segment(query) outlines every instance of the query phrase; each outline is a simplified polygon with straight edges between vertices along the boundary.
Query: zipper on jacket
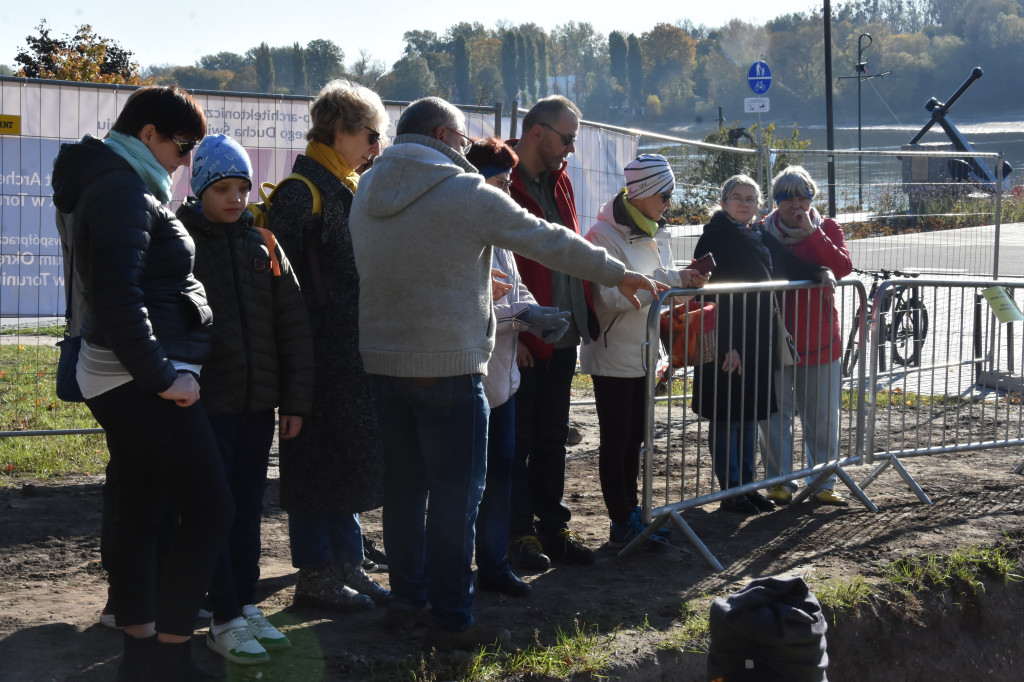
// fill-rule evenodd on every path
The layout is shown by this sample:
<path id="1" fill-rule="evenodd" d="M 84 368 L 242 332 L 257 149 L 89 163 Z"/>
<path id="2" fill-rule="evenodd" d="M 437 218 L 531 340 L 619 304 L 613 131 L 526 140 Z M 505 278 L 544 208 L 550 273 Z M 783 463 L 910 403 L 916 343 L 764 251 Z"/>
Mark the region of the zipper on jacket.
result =
<path id="1" fill-rule="evenodd" d="M 240 275 L 245 274 L 239 272 L 236 250 L 234 242 L 240 242 L 243 247 L 245 246 L 244 234 L 237 236 L 228 228 L 228 249 L 230 256 L 233 275 L 232 279 L 238 306 L 241 337 L 244 350 L 246 379 L 243 406 L 243 413 L 249 413 L 250 408 L 253 379 L 253 372 L 252 353 L 248 330 L 247 309 L 245 305 L 246 299 L 243 295 L 240 279 Z M 216 319 L 216 311 L 214 311 L 214 319 Z"/>

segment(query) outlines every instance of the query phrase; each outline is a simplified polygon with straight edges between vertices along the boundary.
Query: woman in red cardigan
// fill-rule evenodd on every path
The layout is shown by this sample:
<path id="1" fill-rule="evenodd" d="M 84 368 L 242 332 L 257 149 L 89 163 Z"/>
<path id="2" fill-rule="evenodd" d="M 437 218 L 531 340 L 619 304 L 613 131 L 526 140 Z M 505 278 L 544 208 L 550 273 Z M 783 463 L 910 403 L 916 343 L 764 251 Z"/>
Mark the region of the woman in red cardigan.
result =
<path id="1" fill-rule="evenodd" d="M 777 370 L 774 384 L 779 411 L 759 423 L 766 478 L 792 471 L 793 440 L 792 433 L 795 413 L 802 419 L 805 457 L 808 466 L 837 460 L 839 435 L 841 332 L 832 289 L 824 287 L 786 292 L 785 323 L 795 340 L 800 356 L 798 365 Z M 823 219 L 811 205 L 818 187 L 802 166 L 788 166 L 772 180 L 772 194 L 777 208 L 764 219 L 763 228 L 780 240 L 786 249 L 802 260 L 830 268 L 838 280 L 852 272 L 852 263 L 841 226 L 834 219 Z M 820 503 L 845 506 L 848 502 L 834 491 L 835 476 L 831 476 L 815 496 Z M 767 496 L 778 504 L 788 504 L 797 488 L 795 481 L 769 488 Z"/>

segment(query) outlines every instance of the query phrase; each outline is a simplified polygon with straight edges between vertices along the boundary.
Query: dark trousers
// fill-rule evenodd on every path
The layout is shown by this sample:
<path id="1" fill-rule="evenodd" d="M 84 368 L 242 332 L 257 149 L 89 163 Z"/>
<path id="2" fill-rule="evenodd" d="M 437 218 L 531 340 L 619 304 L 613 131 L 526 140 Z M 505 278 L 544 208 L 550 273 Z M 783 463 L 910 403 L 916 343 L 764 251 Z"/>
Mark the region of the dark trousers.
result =
<path id="1" fill-rule="evenodd" d="M 476 563 L 482 579 L 495 579 L 510 571 L 505 559 L 509 535 L 510 498 L 511 490 L 511 470 L 514 457 L 515 429 L 515 396 L 489 412 L 486 472 L 486 482 L 478 513 L 476 528 Z"/>
<path id="2" fill-rule="evenodd" d="M 112 519 L 109 531 L 108 554 L 114 611 L 121 626 L 137 625 L 155 621 L 158 632 L 191 636 L 199 603 L 209 586 L 216 560 L 231 523 L 234 505 L 209 421 L 201 402 L 184 409 L 152 393 L 140 391 L 133 381 L 86 401 L 89 408 L 107 434 L 108 449 L 116 471 L 116 483 L 110 493 Z M 167 546 L 162 566 L 158 558 L 160 529 L 164 526 L 169 503 L 175 505 L 181 520 Z"/>
<path id="3" fill-rule="evenodd" d="M 235 516 L 226 542 L 221 551 L 209 589 L 209 600 L 215 620 L 222 622 L 241 615 L 241 606 L 255 603 L 256 591 L 260 575 L 259 564 L 261 548 L 261 524 L 270 448 L 273 441 L 275 422 L 274 410 L 251 414 L 230 414 L 209 416 L 235 503 Z"/>
<path id="4" fill-rule="evenodd" d="M 576 347 L 555 350 L 549 361 L 537 361 L 532 368 L 521 368 L 521 384 L 516 396 L 516 415 L 515 456 L 512 472 L 512 493 L 510 531 L 512 537 L 527 535 L 551 536 L 568 527 L 571 514 L 564 497 L 566 450 L 571 384 L 576 365 Z"/>
<path id="5" fill-rule="evenodd" d="M 644 438 L 645 377 L 624 378 L 593 375 L 593 381 L 599 425 L 600 440 L 599 449 L 599 474 L 603 496 L 611 521 L 618 523 L 627 523 L 638 503 L 638 479 L 640 460 L 640 448 Z"/>

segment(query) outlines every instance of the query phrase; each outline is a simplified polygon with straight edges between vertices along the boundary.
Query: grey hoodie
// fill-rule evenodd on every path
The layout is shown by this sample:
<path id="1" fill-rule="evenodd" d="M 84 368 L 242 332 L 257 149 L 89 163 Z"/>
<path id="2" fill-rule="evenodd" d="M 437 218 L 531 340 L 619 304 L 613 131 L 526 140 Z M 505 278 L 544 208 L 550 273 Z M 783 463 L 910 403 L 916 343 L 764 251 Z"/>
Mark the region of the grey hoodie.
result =
<path id="1" fill-rule="evenodd" d="M 623 264 L 564 228 L 545 222 L 521 208 L 505 194 L 489 185 L 457 151 L 425 135 L 400 135 L 362 178 L 351 209 L 350 228 L 360 280 L 359 320 L 360 350 L 367 373 L 404 377 L 439 377 L 486 372 L 496 327 L 490 289 L 492 246 L 499 246 L 539 262 L 552 269 L 611 287 L 618 284 L 626 269 Z"/>

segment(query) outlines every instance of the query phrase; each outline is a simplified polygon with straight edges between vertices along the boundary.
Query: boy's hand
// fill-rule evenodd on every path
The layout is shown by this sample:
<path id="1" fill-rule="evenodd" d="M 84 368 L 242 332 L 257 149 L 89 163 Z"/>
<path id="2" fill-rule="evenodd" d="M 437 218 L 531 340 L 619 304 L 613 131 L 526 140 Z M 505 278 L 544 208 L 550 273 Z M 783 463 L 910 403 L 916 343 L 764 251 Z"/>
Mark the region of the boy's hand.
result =
<path id="1" fill-rule="evenodd" d="M 280 415 L 279 420 L 279 438 L 285 440 L 293 438 L 299 434 L 303 423 L 303 417 L 296 415 Z"/>

